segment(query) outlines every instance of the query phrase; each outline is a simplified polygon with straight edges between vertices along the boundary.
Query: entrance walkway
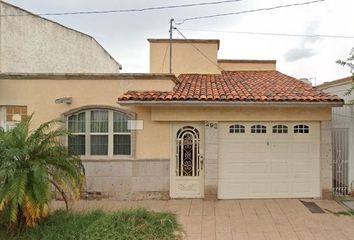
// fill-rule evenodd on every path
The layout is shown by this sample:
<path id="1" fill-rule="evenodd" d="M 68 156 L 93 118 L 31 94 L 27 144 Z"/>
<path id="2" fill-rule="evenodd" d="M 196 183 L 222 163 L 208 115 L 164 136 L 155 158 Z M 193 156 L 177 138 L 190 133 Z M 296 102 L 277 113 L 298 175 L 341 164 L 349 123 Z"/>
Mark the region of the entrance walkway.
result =
<path id="1" fill-rule="evenodd" d="M 230 240 L 242 239 L 255 240 L 285 240 L 289 239 L 293 240 L 343 240 L 349 240 L 354 239 L 354 217 L 346 216 L 337 216 L 331 213 L 316 214 L 312 213 L 297 199 L 278 199 L 256 200 L 229 200 L 209 201 L 194 199 L 192 200 L 178 200 L 160 201 L 156 200 L 134 201 L 110 201 L 106 200 L 96 201 L 80 201 L 74 205 L 74 210 L 93 209 L 100 208 L 108 210 L 116 210 L 124 208 L 137 207 L 144 207 L 156 211 L 168 211 L 175 212 L 178 216 L 180 223 L 184 226 L 188 239 L 192 240 L 196 239 L 201 240 L 221 239 Z M 327 200 L 314 200 L 323 210 L 327 209 L 334 212 L 346 210 L 335 201 Z M 64 206 L 62 202 L 54 202 L 53 207 L 55 208 Z M 311 201 L 308 198 L 304 201 Z"/>

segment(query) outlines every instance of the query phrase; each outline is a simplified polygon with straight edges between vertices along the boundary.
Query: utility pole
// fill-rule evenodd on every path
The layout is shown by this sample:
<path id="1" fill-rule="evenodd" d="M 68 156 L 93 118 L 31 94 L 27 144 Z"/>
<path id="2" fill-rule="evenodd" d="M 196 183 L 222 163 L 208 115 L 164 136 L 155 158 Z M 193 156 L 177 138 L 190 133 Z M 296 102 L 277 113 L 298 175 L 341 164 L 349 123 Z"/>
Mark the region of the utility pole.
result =
<path id="1" fill-rule="evenodd" d="M 173 29 L 173 23 L 174 19 L 172 17 L 170 20 L 170 31 L 169 29 L 170 36 L 170 40 L 169 47 L 170 51 L 169 58 L 169 72 L 171 75 L 172 71 L 172 43 L 173 31 L 174 27 Z"/>

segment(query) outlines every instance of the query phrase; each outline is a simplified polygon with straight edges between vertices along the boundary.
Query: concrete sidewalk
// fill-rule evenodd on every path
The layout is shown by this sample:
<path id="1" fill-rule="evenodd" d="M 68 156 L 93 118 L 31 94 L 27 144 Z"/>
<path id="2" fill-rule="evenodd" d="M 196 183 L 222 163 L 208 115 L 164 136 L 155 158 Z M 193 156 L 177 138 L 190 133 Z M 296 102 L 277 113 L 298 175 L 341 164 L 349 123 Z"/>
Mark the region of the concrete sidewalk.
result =
<path id="1" fill-rule="evenodd" d="M 187 234 L 187 239 L 194 240 L 206 240 L 215 239 L 219 240 L 223 239 L 228 240 L 238 239 L 259 240 L 284 240 L 288 239 L 305 240 L 343 240 L 349 240 L 354 239 L 354 217 L 346 216 L 337 216 L 331 213 L 317 214 L 311 213 L 298 199 L 278 199 L 256 200 L 227 200 L 209 201 L 194 199 L 192 200 L 177 200 L 161 201 L 157 200 L 135 201 L 110 201 L 106 200 L 96 201 L 79 201 L 74 206 L 75 211 L 100 208 L 107 210 L 116 210 L 124 208 L 139 207 L 144 207 L 156 211 L 170 211 L 176 213 Z M 334 201 L 328 200 L 312 200 L 316 203 L 323 209 L 327 209 L 334 212 L 342 211 L 346 209 Z M 54 202 L 52 208 L 64 207 L 62 202 Z M 312 201 L 308 199 L 304 201 Z"/>

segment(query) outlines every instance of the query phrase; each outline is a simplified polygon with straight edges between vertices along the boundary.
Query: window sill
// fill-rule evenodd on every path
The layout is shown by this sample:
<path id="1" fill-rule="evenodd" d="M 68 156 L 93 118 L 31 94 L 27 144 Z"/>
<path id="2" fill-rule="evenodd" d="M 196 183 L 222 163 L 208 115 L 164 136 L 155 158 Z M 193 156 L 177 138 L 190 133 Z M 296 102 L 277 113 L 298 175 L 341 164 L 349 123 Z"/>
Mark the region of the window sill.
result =
<path id="1" fill-rule="evenodd" d="M 94 155 L 90 156 L 81 156 L 81 160 L 84 161 L 116 161 L 127 160 L 131 160 L 135 159 L 133 157 L 129 155 L 130 156 L 123 155 L 107 156 L 101 155 L 103 156 L 97 155 Z"/>

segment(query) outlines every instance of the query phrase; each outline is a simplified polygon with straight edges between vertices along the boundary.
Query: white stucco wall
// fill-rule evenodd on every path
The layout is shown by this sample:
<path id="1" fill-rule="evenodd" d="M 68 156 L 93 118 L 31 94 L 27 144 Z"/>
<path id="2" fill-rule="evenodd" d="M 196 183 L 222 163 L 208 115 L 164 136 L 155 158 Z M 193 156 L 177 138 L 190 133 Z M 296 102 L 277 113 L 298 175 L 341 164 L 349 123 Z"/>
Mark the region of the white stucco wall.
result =
<path id="1" fill-rule="evenodd" d="M 0 2 L 0 33 L 0 72 L 9 73 L 108 73 L 115 73 L 119 72 L 119 65 L 94 38 L 82 33 L 66 27 L 59 24 L 32 14 L 26 11 L 4 2 Z M 3 16 L 5 15 L 26 15 L 24 16 Z"/>
<path id="2" fill-rule="evenodd" d="M 354 107 L 353 103 L 354 99 L 353 91 L 350 95 L 346 94 L 353 85 L 349 82 L 328 87 L 322 90 L 325 92 L 335 94 L 339 96 L 344 99 L 345 103 L 344 107 L 336 107 L 332 108 L 332 129 L 348 129 L 348 138 L 349 143 L 348 156 L 348 172 L 349 176 L 348 181 L 349 186 L 351 182 L 354 181 L 354 151 L 353 147 L 354 141 Z"/>

